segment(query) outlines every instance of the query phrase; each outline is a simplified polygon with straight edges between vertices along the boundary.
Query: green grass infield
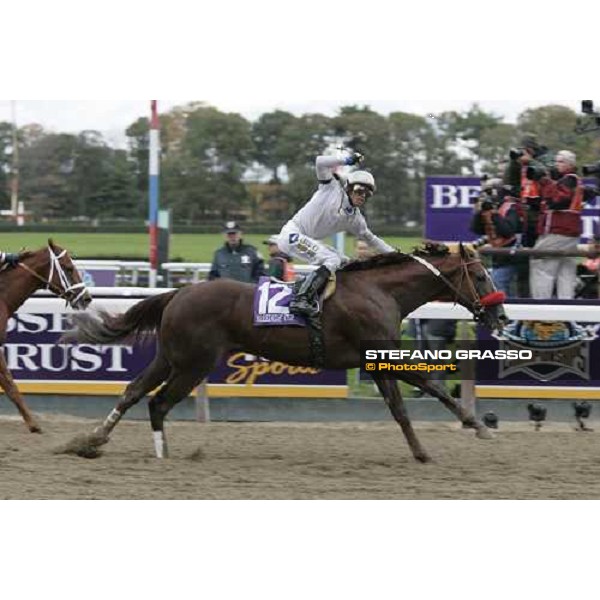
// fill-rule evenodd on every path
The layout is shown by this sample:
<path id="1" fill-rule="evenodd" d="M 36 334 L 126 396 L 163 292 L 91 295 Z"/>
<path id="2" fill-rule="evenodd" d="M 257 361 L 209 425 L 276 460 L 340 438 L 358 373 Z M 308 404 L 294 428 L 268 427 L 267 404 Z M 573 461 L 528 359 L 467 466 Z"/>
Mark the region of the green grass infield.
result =
<path id="1" fill-rule="evenodd" d="M 149 238 L 146 234 L 107 233 L 60 233 L 51 236 L 57 244 L 68 249 L 76 258 L 101 259 L 117 258 L 141 260 L 148 260 Z M 216 248 L 224 243 L 224 236 L 220 234 L 172 234 L 170 244 L 170 260 L 180 260 L 186 262 L 210 262 Z M 0 251 L 15 252 L 22 248 L 36 249 L 45 245 L 50 234 L 27 232 L 1 232 L 0 237 Z M 409 251 L 420 242 L 422 238 L 383 236 L 386 242 L 404 251 Z M 255 245 L 263 256 L 267 256 L 266 247 L 262 242 L 277 231 L 273 231 L 262 234 L 249 234 L 243 237 L 245 242 Z M 353 255 L 354 238 L 346 235 L 346 252 L 349 256 Z"/>

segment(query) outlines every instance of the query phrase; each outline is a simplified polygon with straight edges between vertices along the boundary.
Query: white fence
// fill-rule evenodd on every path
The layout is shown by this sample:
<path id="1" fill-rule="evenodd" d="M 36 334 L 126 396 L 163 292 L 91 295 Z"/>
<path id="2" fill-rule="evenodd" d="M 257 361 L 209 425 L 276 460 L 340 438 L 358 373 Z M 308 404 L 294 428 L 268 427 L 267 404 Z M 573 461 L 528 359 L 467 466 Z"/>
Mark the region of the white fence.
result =
<path id="1" fill-rule="evenodd" d="M 77 267 L 86 270 L 107 270 L 116 271 L 116 286 L 138 286 L 142 280 L 148 280 L 150 269 L 150 263 L 146 261 L 86 260 L 76 260 Z M 187 283 L 196 283 L 207 278 L 212 263 L 172 262 L 161 264 L 161 270 L 165 272 L 167 280 L 162 282 L 168 286 Z M 294 265 L 296 274 L 304 274 L 316 269 L 313 265 Z"/>

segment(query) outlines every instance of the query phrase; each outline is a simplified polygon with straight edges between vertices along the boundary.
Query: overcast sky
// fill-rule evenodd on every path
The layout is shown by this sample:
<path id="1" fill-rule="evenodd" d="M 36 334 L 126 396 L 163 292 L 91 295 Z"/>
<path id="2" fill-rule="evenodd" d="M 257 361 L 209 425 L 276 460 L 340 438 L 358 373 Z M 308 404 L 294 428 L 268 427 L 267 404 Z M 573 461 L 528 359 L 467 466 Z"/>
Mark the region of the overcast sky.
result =
<path id="1" fill-rule="evenodd" d="M 503 101 L 481 100 L 378 100 L 360 99 L 288 101 L 246 100 L 216 97 L 205 101 L 221 110 L 240 113 L 250 120 L 256 119 L 261 114 L 278 108 L 298 115 L 308 112 L 317 112 L 334 116 L 340 106 L 351 104 L 367 105 L 384 115 L 395 111 L 404 111 L 425 115 L 438 113 L 447 110 L 466 110 L 476 101 L 485 109 L 503 117 L 510 122 L 514 122 L 520 112 L 527 108 L 550 104 L 566 105 L 578 111 L 580 102 L 576 100 L 507 100 Z M 106 139 L 113 144 L 123 144 L 125 129 L 140 116 L 147 116 L 149 112 L 149 100 L 105 100 L 97 101 L 75 100 L 67 101 L 15 100 L 16 121 L 19 126 L 31 123 L 38 123 L 48 130 L 58 132 L 77 132 L 87 129 L 93 129 L 102 132 Z M 11 100 L 1 100 L 0 105 L 0 121 L 11 121 Z M 174 106 L 185 104 L 192 100 L 158 100 L 159 112 L 165 112 Z"/>

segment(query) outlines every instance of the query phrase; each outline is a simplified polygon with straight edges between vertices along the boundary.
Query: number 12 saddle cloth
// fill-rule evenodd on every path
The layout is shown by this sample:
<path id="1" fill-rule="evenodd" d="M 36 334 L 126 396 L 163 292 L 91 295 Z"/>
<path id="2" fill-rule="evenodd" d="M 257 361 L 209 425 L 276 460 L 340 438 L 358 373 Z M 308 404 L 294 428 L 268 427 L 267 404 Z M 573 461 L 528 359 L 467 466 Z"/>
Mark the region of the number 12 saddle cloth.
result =
<path id="1" fill-rule="evenodd" d="M 289 310 L 289 305 L 293 296 L 294 284 L 282 282 L 266 277 L 260 277 L 254 298 L 253 308 L 254 326 L 283 326 L 287 325 L 303 327 L 307 325 L 306 320 L 299 316 L 291 314 Z M 335 292 L 335 278 L 331 278 L 328 283 L 322 296 L 319 301 L 320 305 Z"/>

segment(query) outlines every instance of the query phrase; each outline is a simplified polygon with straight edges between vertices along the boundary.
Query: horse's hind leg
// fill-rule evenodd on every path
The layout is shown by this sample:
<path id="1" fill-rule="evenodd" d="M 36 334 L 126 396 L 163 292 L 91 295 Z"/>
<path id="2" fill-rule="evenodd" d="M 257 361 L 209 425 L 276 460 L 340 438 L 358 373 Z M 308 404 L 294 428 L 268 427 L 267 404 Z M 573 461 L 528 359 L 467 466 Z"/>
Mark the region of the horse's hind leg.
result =
<path id="1" fill-rule="evenodd" d="M 9 399 L 14 403 L 26 424 L 30 432 L 35 433 L 41 433 L 42 429 L 35 418 L 30 411 L 26 404 L 17 387 L 7 366 L 4 354 L 0 349 L 0 386 L 5 392 Z"/>
<path id="2" fill-rule="evenodd" d="M 484 439 L 492 439 L 493 435 L 487 427 L 471 413 L 445 391 L 433 384 L 418 373 L 415 373 L 402 378 L 405 381 L 428 393 L 439 400 L 443 405 L 459 419 L 464 426 L 475 429 L 477 437 Z"/>
<path id="3" fill-rule="evenodd" d="M 424 449 L 418 439 L 410 421 L 406 408 L 396 381 L 383 379 L 373 376 L 376 384 L 387 404 L 395 420 L 400 426 L 415 459 L 423 463 L 432 461 L 430 457 Z"/>
<path id="4" fill-rule="evenodd" d="M 173 406 L 188 396 L 194 387 L 206 376 L 206 372 L 197 368 L 185 371 L 173 371 L 164 385 L 149 402 L 149 411 L 153 433 L 155 451 L 157 458 L 168 458 L 168 450 L 166 438 L 164 431 L 164 419 Z"/>

